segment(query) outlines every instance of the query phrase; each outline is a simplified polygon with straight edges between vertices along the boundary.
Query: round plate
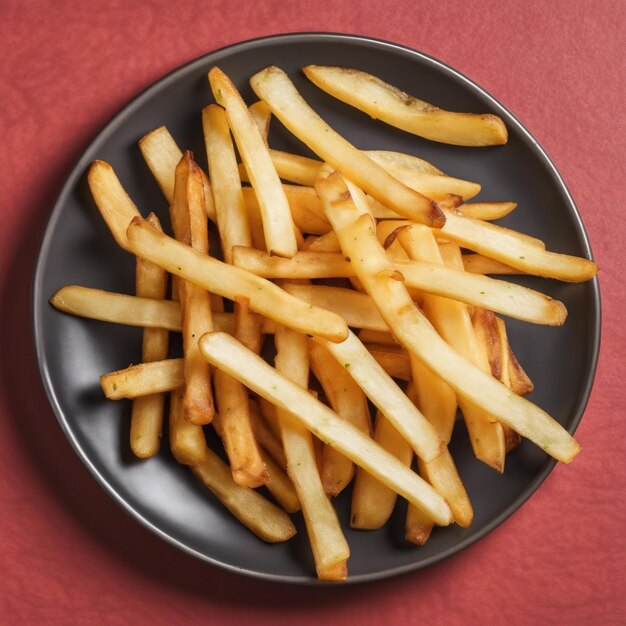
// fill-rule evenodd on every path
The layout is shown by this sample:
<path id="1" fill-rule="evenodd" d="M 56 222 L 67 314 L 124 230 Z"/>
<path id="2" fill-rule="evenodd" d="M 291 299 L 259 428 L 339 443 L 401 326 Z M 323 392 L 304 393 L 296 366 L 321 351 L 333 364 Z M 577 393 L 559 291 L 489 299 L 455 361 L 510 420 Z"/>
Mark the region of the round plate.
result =
<path id="1" fill-rule="evenodd" d="M 140 360 L 142 330 L 81 319 L 55 311 L 47 301 L 58 288 L 71 283 L 127 293 L 134 293 L 134 259 L 117 247 L 95 207 L 86 183 L 87 167 L 95 158 L 110 162 L 144 215 L 153 210 L 167 223 L 167 206 L 136 146 L 140 136 L 165 123 L 181 147 L 193 149 L 200 164 L 205 165 L 200 110 L 212 100 L 206 73 L 217 64 L 231 77 L 248 103 L 256 100 L 247 82 L 253 73 L 272 63 L 286 70 L 309 103 L 337 130 L 360 148 L 400 150 L 425 158 L 451 175 L 482 183 L 481 199 L 517 201 L 518 209 L 500 222 L 545 240 L 551 250 L 590 257 L 590 248 L 578 213 L 560 175 L 536 141 L 506 109 L 471 81 L 433 58 L 395 44 L 352 36 L 329 34 L 294 34 L 248 41 L 208 54 L 169 74 L 130 103 L 104 128 L 81 157 L 62 190 L 47 227 L 34 277 L 33 306 L 35 340 L 42 380 L 54 411 L 73 448 L 103 487 L 138 521 L 172 544 L 208 562 L 241 573 L 283 582 L 314 583 L 315 572 L 302 519 L 296 519 L 299 532 L 290 542 L 268 546 L 239 524 L 185 468 L 175 463 L 165 442 L 159 455 L 146 461 L 134 460 L 129 447 L 130 402 L 106 402 L 99 386 L 99 375 Z M 450 446 L 474 507 L 475 517 L 470 530 L 454 526 L 436 529 L 422 548 L 403 541 L 405 503 L 400 501 L 388 526 L 374 532 L 352 531 L 348 525 L 350 494 L 345 492 L 336 502 L 350 548 L 349 582 L 368 581 L 421 568 L 454 554 L 489 532 L 520 506 L 548 475 L 555 463 L 528 441 L 508 457 L 505 475 L 499 475 L 473 458 L 463 423 L 458 423 Z M 516 280 L 564 302 L 570 313 L 564 328 L 551 328 L 507 320 L 512 348 L 537 387 L 531 398 L 573 433 L 582 415 L 591 389 L 598 354 L 600 327 L 598 283 L 570 284 L 525 276 Z M 506 147 L 462 148 L 429 142 L 382 124 L 328 96 L 306 80 L 299 70 L 306 64 L 342 65 L 363 69 L 427 101 L 451 110 L 497 113 L 510 129 Z M 274 120 L 269 141 L 274 147 L 309 155 L 309 151 Z"/>

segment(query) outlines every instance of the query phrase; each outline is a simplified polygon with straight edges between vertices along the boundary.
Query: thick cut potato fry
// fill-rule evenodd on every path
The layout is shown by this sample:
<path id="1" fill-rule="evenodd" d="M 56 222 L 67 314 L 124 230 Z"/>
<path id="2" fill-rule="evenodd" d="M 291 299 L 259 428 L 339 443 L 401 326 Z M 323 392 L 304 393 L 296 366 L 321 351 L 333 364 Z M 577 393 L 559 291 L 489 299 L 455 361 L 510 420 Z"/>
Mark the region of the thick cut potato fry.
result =
<path id="1" fill-rule="evenodd" d="M 158 452 L 162 430 L 165 395 L 161 393 L 134 399 L 132 404 L 130 438 L 131 451 L 139 458 L 147 458 L 153 456 Z M 139 297 L 162 300 L 166 297 L 168 281 L 166 272 L 157 266 L 138 258 L 136 262 L 136 292 Z M 167 358 L 169 343 L 169 333 L 164 328 L 147 328 L 143 330 L 142 353 L 143 362 L 160 361 Z M 156 215 L 150 214 L 146 220 L 154 227 L 161 230 L 161 225 Z"/>
<path id="2" fill-rule="evenodd" d="M 271 110 L 267 104 L 261 100 L 259 100 L 248 107 L 249 112 L 257 127 L 266 145 L 268 144 L 269 129 L 271 121 Z"/>
<path id="3" fill-rule="evenodd" d="M 397 344 L 374 344 L 370 343 L 365 345 L 368 351 L 382 367 L 391 377 L 404 381 L 410 381 L 412 377 L 410 360 L 406 350 Z"/>
<path id="4" fill-rule="evenodd" d="M 300 332 L 328 337 L 331 341 L 341 341 L 346 337 L 347 327 L 344 321 L 337 315 L 305 303 L 284 291 L 272 283 L 244 270 L 223 263 L 208 256 L 203 255 L 155 230 L 139 218 L 128 227 L 128 235 L 131 247 L 134 253 L 195 284 L 202 288 L 233 300 L 240 295 L 249 298 L 250 308 L 254 311 L 290 327 Z"/>
<path id="5" fill-rule="evenodd" d="M 568 311 L 562 303 L 541 293 L 519 285 L 431 263 L 395 258 L 393 262 L 396 280 L 403 281 L 406 287 L 457 300 L 471 305 L 484 307 L 527 322 L 558 326 L 564 323 Z M 235 247 L 233 251 L 233 265 L 265 278 L 314 279 L 355 276 L 355 260 L 352 256 L 341 253 L 304 251 L 296 253 L 291 259 L 282 259 L 252 248 Z"/>
<path id="6" fill-rule="evenodd" d="M 127 398 L 134 398 L 178 389 L 184 385 L 184 378 L 183 359 L 168 359 L 133 365 L 125 369 L 112 372 L 100 376 L 100 384 L 107 399 L 116 400 Z"/>
<path id="7" fill-rule="evenodd" d="M 496 115 L 452 112 L 444 110 L 410 95 L 372 75 L 356 69 L 337 67 L 311 65 L 302 69 L 306 76 L 317 86 L 331 95 L 373 117 L 402 130 L 433 141 L 462 146 L 486 146 L 506 144 L 508 136 L 507 130 L 502 120 Z"/>
<path id="8" fill-rule="evenodd" d="M 351 528 L 362 529 L 375 529 L 380 528 L 387 522 L 393 511 L 397 497 L 396 493 L 360 467 L 356 474 L 352 496 L 350 522 Z M 373 438 L 375 442 L 386 450 L 406 466 L 410 467 L 413 454 L 412 448 L 379 410 L 376 416 Z"/>
<path id="9" fill-rule="evenodd" d="M 398 493 L 424 510 L 439 524 L 445 525 L 451 523 L 451 513 L 443 498 L 415 474 L 405 467 L 355 427 L 343 420 L 330 409 L 311 396 L 308 392 L 282 375 L 231 337 L 223 333 L 209 333 L 201 338 L 200 345 L 205 358 L 215 366 L 240 379 L 245 385 L 277 406 L 289 412 L 291 416 L 324 442 L 332 445 Z M 327 348 L 337 345 L 330 342 L 324 342 Z"/>
<path id="10" fill-rule="evenodd" d="M 288 462 L 288 472 L 297 491 L 306 525 L 318 576 L 321 580 L 335 580 L 338 574 L 343 577 L 348 574 L 345 566 L 350 552 L 335 511 L 325 493 L 317 468 L 312 436 L 305 426 L 294 419 L 289 412 L 278 406 L 276 408 L 285 452 Z M 286 379 L 303 391 L 308 388 L 309 370 L 309 358 L 307 338 L 284 327 L 279 326 L 275 335 L 275 342 L 277 353 L 275 361 L 276 371 L 283 374 Z"/>
<path id="11" fill-rule="evenodd" d="M 571 461 L 579 451 L 579 445 L 563 427 L 537 406 L 514 394 L 489 374 L 484 372 L 453 349 L 446 343 L 412 301 L 402 282 L 395 279 L 396 270 L 389 260 L 377 239 L 371 216 L 361 215 L 350 200 L 344 200 L 341 196 L 336 199 L 325 197 L 323 182 L 318 191 L 323 200 L 327 216 L 339 238 L 344 255 L 350 256 L 358 277 L 372 297 L 396 338 L 412 353 L 451 386 L 462 397 L 476 404 L 509 425 L 521 435 L 530 439 L 555 458 L 566 463 Z"/>
<path id="12" fill-rule="evenodd" d="M 139 142 L 139 147 L 146 162 L 167 201 L 171 202 L 173 197 L 175 177 L 175 169 L 183 154 L 173 138 L 165 126 L 161 126 L 144 136 Z M 205 208 L 207 215 L 211 221 L 216 222 L 216 213 L 208 177 L 202 172 L 203 183 L 205 190 Z"/>
<path id="13" fill-rule="evenodd" d="M 183 403 L 183 388 L 171 391 L 170 398 L 169 423 L 169 440 L 172 453 L 177 462 L 193 467 L 203 462 L 206 458 L 208 449 L 202 426 L 194 424 L 185 419 Z"/>
<path id="14" fill-rule="evenodd" d="M 463 254 L 462 259 L 465 271 L 478 274 L 486 274 L 515 275 L 524 274 L 521 271 L 499 262 L 495 260 L 477 253 Z"/>
<path id="15" fill-rule="evenodd" d="M 222 371 L 216 370 L 214 374 L 215 391 L 220 424 L 220 433 L 230 464 L 233 479 L 237 484 L 245 487 L 254 488 L 266 484 L 269 478 L 265 464 L 262 460 L 258 446 L 253 435 L 249 413 L 248 395 L 244 386 L 238 381 Z"/>
<path id="16" fill-rule="evenodd" d="M 311 340 L 309 344 L 309 354 L 311 369 L 314 375 L 320 383 L 331 407 L 338 415 L 367 434 L 371 434 L 371 421 L 366 397 L 363 392 L 346 370 L 344 366 L 340 364 L 319 344 Z M 350 482 L 354 474 L 354 463 L 331 446 L 325 446 L 323 454 L 321 476 L 325 491 L 331 498 L 338 495 Z"/>
<path id="17" fill-rule="evenodd" d="M 250 224 L 237 168 L 237 164 L 229 127 L 224 110 L 217 105 L 208 105 L 202 112 L 202 120 L 210 179 L 215 205 L 220 240 L 225 261 L 231 263 L 232 247 L 236 245 L 251 246 Z"/>
<path id="18" fill-rule="evenodd" d="M 510 202 L 483 202 L 465 203 L 456 208 L 465 216 L 476 219 L 485 220 L 495 220 L 500 219 L 511 213 L 518 205 L 514 202 Z"/>
<path id="19" fill-rule="evenodd" d="M 210 70 L 208 77 L 216 101 L 224 107 L 232 133 L 258 199 L 262 217 L 267 250 L 281 256 L 291 257 L 297 251 L 297 244 L 293 230 L 293 222 L 286 197 L 283 188 L 264 141 L 257 127 L 239 93 L 229 78 L 216 66 Z"/>
<path id="20" fill-rule="evenodd" d="M 442 226 L 445 221 L 436 203 L 400 182 L 328 126 L 303 99 L 285 73 L 275 66 L 271 66 L 254 75 L 249 81 L 256 94 L 268 103 L 274 115 L 297 137 L 319 156 L 346 175 L 351 180 L 386 206 L 409 219 L 434 226 Z"/>
<path id="21" fill-rule="evenodd" d="M 194 474 L 228 509 L 237 519 L 261 539 L 271 543 L 286 541 L 296 534 L 296 530 L 289 516 L 277 506 L 271 503 L 258 493 L 250 489 L 238 485 L 233 481 L 231 473 L 228 467 L 214 452 L 207 448 L 204 461 L 191 468 Z"/>
<path id="22" fill-rule="evenodd" d="M 212 419 L 215 411 L 211 384 L 210 369 L 199 353 L 198 338 L 203 334 L 213 329 L 209 294 L 205 290 L 186 280 L 181 280 L 178 285 L 182 311 L 182 326 L 185 375 L 184 408 L 186 419 L 195 424 L 208 424 Z M 203 254 L 208 254 L 208 234 L 207 221 L 204 209 L 204 189 L 199 169 L 194 162 L 190 152 L 186 152 L 176 168 L 174 195 L 170 207 L 170 217 L 176 239 Z"/>

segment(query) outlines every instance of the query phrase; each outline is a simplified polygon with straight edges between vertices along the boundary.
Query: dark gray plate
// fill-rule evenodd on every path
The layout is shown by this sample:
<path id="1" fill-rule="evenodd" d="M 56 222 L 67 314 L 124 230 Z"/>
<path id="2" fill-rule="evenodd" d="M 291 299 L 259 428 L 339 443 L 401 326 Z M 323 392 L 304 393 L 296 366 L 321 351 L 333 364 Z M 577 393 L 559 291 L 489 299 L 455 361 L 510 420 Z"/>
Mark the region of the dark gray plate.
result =
<path id="1" fill-rule="evenodd" d="M 484 186 L 480 198 L 517 201 L 520 207 L 502 223 L 546 240 L 551 250 L 590 257 L 590 247 L 574 203 L 551 161 L 521 124 L 500 104 L 464 76 L 432 58 L 394 44 L 351 36 L 327 34 L 294 34 L 244 42 L 207 55 L 171 73 L 135 99 L 108 124 L 83 154 L 64 185 L 47 227 L 34 277 L 33 308 L 35 341 L 42 378 L 54 412 L 77 453 L 102 486 L 138 521 L 171 543 L 200 558 L 233 571 L 277 581 L 315 583 L 313 563 L 301 519 L 297 537 L 283 545 L 266 545 L 242 526 L 185 469 L 175 463 L 165 444 L 159 456 L 142 463 L 133 459 L 128 444 L 130 405 L 126 402 L 106 402 L 99 388 L 98 375 L 139 361 L 141 331 L 82 319 L 56 312 L 46 300 L 66 283 L 134 293 L 134 260 L 114 244 L 89 195 L 85 174 L 92 159 L 109 160 L 143 213 L 154 211 L 167 222 L 167 207 L 136 146 L 140 136 L 165 123 L 182 147 L 193 149 L 201 164 L 204 159 L 200 109 L 212 100 L 205 73 L 216 63 L 230 76 L 249 102 L 254 98 L 247 81 L 253 73 L 272 63 L 288 71 L 303 95 L 326 120 L 360 148 L 401 150 L 424 157 L 451 175 L 478 181 Z M 542 482 L 555 464 L 543 452 L 527 441 L 508 458 L 503 477 L 473 459 L 463 425 L 457 425 L 451 447 L 474 506 L 475 518 L 469 531 L 455 526 L 436 530 L 427 544 L 418 548 L 402 541 L 404 505 L 399 504 L 390 525 L 376 532 L 359 532 L 348 529 L 349 494 L 342 495 L 336 504 L 353 554 L 349 562 L 350 582 L 373 580 L 421 568 L 456 553 L 489 532 L 520 506 Z M 573 432 L 582 416 L 591 388 L 599 349 L 600 305 L 597 281 L 574 285 L 522 277 L 518 280 L 565 302 L 570 314 L 563 328 L 547 328 L 509 320 L 508 325 L 512 347 L 538 388 L 530 398 Z M 352 66 L 366 70 L 430 102 L 454 110 L 497 113 L 505 120 L 511 137 L 507 146 L 491 148 L 460 148 L 424 141 L 375 121 L 318 90 L 299 73 L 300 66 L 313 63 Z M 273 120 L 270 140 L 273 146 L 307 154 L 304 147 Z"/>

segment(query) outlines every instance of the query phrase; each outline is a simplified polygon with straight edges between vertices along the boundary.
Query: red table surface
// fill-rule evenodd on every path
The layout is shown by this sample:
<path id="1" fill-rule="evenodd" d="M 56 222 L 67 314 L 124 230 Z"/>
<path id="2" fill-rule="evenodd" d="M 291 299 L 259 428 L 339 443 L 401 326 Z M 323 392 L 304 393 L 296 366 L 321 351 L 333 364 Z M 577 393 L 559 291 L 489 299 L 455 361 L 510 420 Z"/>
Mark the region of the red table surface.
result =
<path id="1" fill-rule="evenodd" d="M 624 379 L 626 298 L 623 283 L 625 116 L 624 54 L 626 10 L 625 2 L 397 1 L 384 10 L 382 2 L 337 0 L 327 5 L 308 1 L 208 2 L 147 1 L 137 2 L 26 2 L 4 0 L 0 5 L 0 138 L 1 227 L 0 232 L 1 343 L 0 442 L 0 622 L 6 624 L 138 624 L 201 623 L 240 624 L 516 623 L 622 623 L 626 620 L 625 585 Z M 166 72 L 204 53 L 243 39 L 290 31 L 342 31 L 392 40 L 432 54 L 475 80 L 514 112 L 551 155 L 577 202 L 600 266 L 603 303 L 603 343 L 594 391 L 577 436 L 584 450 L 570 467 L 559 466 L 526 505 L 495 531 L 464 552 L 424 571 L 373 584 L 348 588 L 297 588 L 253 581 L 207 566 L 165 544 L 135 523 L 98 486 L 67 444 L 46 401 L 34 361 L 29 316 L 29 289 L 36 251 L 48 215 L 65 176 L 89 140 L 122 105 Z"/>

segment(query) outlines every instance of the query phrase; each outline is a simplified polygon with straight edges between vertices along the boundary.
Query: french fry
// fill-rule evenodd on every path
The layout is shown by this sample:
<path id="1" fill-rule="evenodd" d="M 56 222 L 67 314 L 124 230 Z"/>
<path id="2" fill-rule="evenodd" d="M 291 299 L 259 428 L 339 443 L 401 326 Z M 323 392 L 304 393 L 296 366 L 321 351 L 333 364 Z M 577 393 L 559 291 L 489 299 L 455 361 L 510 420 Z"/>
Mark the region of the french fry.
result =
<path id="1" fill-rule="evenodd" d="M 271 111 L 268 105 L 261 100 L 259 100 L 248 107 L 249 112 L 267 146 L 268 143 L 268 137 L 271 118 Z"/>
<path id="2" fill-rule="evenodd" d="M 287 463 L 280 437 L 275 434 L 262 415 L 258 403 L 254 400 L 249 398 L 249 412 L 253 433 L 256 440 L 264 451 L 266 451 L 280 468 L 286 471 Z"/>
<path id="3" fill-rule="evenodd" d="M 360 341 L 365 344 L 380 344 L 388 346 L 398 346 L 398 343 L 389 331 L 381 331 L 366 329 L 361 329 L 358 334 Z"/>
<path id="4" fill-rule="evenodd" d="M 340 248 L 335 233 L 332 231 L 318 237 L 307 246 L 302 249 L 312 252 L 340 252 Z"/>
<path id="5" fill-rule="evenodd" d="M 491 114 L 462 113 L 446 111 L 410 95 L 372 75 L 357 69 L 311 65 L 302 69 L 306 76 L 317 86 L 331 95 L 373 117 L 402 130 L 433 141 L 462 146 L 486 146 L 506 144 L 508 135 L 506 127 L 498 116 Z"/>
<path id="6" fill-rule="evenodd" d="M 436 203 L 400 182 L 333 130 L 309 106 L 297 91 L 287 75 L 277 67 L 271 66 L 254 75 L 250 80 L 250 84 L 257 95 L 268 103 L 274 115 L 297 137 L 319 156 L 346 175 L 351 180 L 386 206 L 406 217 L 433 226 L 442 226 L 445 221 Z"/>
<path id="7" fill-rule="evenodd" d="M 234 482 L 229 468 L 214 452 L 206 448 L 204 461 L 192 467 L 193 473 L 226 507 L 237 519 L 259 537 L 265 541 L 272 543 L 285 541 L 291 538 L 297 532 L 287 513 L 253 490 L 238 485 Z"/>
<path id="8" fill-rule="evenodd" d="M 333 341 L 341 341 L 346 337 L 347 327 L 345 323 L 339 316 L 305 303 L 284 291 L 272 283 L 244 270 L 223 263 L 211 257 L 200 254 L 187 246 L 156 231 L 138 217 L 127 229 L 132 252 L 205 289 L 233 300 L 240 295 L 248 298 L 252 310 L 301 332 L 323 336 Z"/>
<path id="9" fill-rule="evenodd" d="M 325 197 L 323 182 L 318 190 L 324 203 L 327 216 L 339 238 L 344 255 L 351 257 L 357 275 L 375 302 L 394 335 L 406 348 L 449 384 L 462 397 L 476 404 L 509 425 L 521 435 L 530 439 L 555 458 L 566 463 L 571 461 L 579 451 L 579 445 L 565 429 L 540 408 L 509 391 L 506 387 L 459 354 L 445 342 L 412 301 L 402 281 L 396 280 L 396 270 L 389 260 L 377 239 L 372 218 L 368 215 L 361 215 L 352 201 L 339 198 Z"/>
<path id="10" fill-rule="evenodd" d="M 516 284 L 431 263 L 395 258 L 393 264 L 397 280 L 403 281 L 406 287 L 457 300 L 471 305 L 484 307 L 527 322 L 557 326 L 564 323 L 568 311 L 562 303 L 534 290 Z M 234 247 L 233 252 L 233 265 L 265 278 L 308 279 L 347 277 L 354 276 L 356 272 L 354 260 L 351 256 L 340 253 L 303 251 L 297 253 L 290 259 L 283 259 L 252 248 Z"/>
<path id="11" fill-rule="evenodd" d="M 286 473 L 274 460 L 270 454 L 261 448 L 260 453 L 267 470 L 268 477 L 265 485 L 268 490 L 285 511 L 291 514 L 295 513 L 300 510 L 300 504 L 299 499 L 292 482 Z"/>
<path id="12" fill-rule="evenodd" d="M 143 396 L 175 390 L 184 385 L 184 378 L 183 359 L 167 359 L 134 365 L 124 369 L 105 374 L 100 377 L 100 383 L 106 398 L 113 400 L 127 398 L 131 399 Z"/>
<path id="13" fill-rule="evenodd" d="M 351 528 L 362 529 L 375 529 L 380 528 L 387 522 L 393 511 L 397 497 L 396 493 L 360 467 L 356 474 L 352 496 L 350 522 Z M 375 442 L 386 450 L 406 466 L 410 466 L 413 455 L 413 449 L 379 410 L 376 415 L 373 438 Z"/>
<path id="14" fill-rule="evenodd" d="M 365 345 L 368 351 L 389 375 L 393 378 L 405 381 L 410 381 L 412 377 L 410 360 L 406 350 L 397 344 L 375 344 L 371 343 Z"/>
<path id="15" fill-rule="evenodd" d="M 148 458 L 158 453 L 162 429 L 165 394 L 161 393 L 135 398 L 132 403 L 130 437 L 130 445 L 133 452 L 138 458 Z M 136 292 L 139 297 L 144 297 L 148 299 L 164 299 L 166 295 L 168 282 L 166 273 L 160 268 L 143 260 L 138 258 L 136 262 Z M 142 353 L 143 362 L 160 361 L 167 358 L 169 343 L 169 335 L 167 330 L 160 328 L 148 328 L 143 330 Z M 159 220 L 153 213 L 146 218 L 148 222 L 157 229 L 161 228 Z"/>
<path id="16" fill-rule="evenodd" d="M 209 294 L 203 289 L 187 280 L 180 280 L 179 291 L 182 310 L 182 324 L 185 382 L 185 387 L 183 403 L 186 419 L 195 424 L 209 424 L 215 412 L 212 393 L 210 369 L 199 353 L 198 338 L 203 334 L 213 329 Z M 176 239 L 202 254 L 208 255 L 208 236 L 207 221 L 204 209 L 204 190 L 199 169 L 194 162 L 190 152 L 186 152 L 177 167 L 174 194 L 170 207 L 170 217 Z"/>
<path id="17" fill-rule="evenodd" d="M 161 126 L 144 136 L 139 142 L 139 147 L 143 157 L 156 180 L 162 192 L 168 203 L 172 201 L 174 191 L 175 169 L 183 156 L 182 152 L 165 126 Z M 203 185 L 205 189 L 204 201 L 207 215 L 211 221 L 216 222 L 216 212 L 207 176 L 202 172 Z"/>
<path id="18" fill-rule="evenodd" d="M 237 168 L 237 164 L 229 127 L 224 110 L 219 105 L 209 105 L 202 110 L 202 120 L 211 185 L 213 193 L 220 239 L 225 262 L 231 263 L 232 247 L 236 245 L 251 246 L 250 224 Z"/>
<path id="19" fill-rule="evenodd" d="M 367 434 L 371 434 L 371 423 L 367 400 L 363 392 L 343 366 L 338 363 L 322 346 L 313 341 L 309 341 L 309 354 L 311 370 L 321 385 L 325 395 L 334 411 L 341 417 Z M 324 448 L 322 461 L 321 478 L 326 494 L 331 497 L 337 496 L 350 482 L 354 474 L 354 463 L 328 444 Z"/>
<path id="20" fill-rule="evenodd" d="M 171 392 L 170 397 L 169 422 L 169 436 L 170 448 L 176 461 L 184 465 L 195 466 L 203 462 L 207 456 L 207 450 L 206 441 L 202 427 L 185 419 L 183 403 L 183 392 L 182 387 Z"/>
<path id="21" fill-rule="evenodd" d="M 213 67 L 208 75 L 214 97 L 225 109 L 229 124 L 240 154 L 249 176 L 260 206 L 267 249 L 274 254 L 290 257 L 297 251 L 297 245 L 293 230 L 293 222 L 286 197 L 267 148 L 257 127 L 240 95 L 228 77 L 218 67 Z"/>
<path id="22" fill-rule="evenodd" d="M 524 274 L 521 271 L 499 262 L 495 260 L 477 253 L 470 253 L 468 254 L 464 254 L 462 259 L 465 271 L 478 274 L 499 274 L 503 275 L 514 274 Z"/>
<path id="23" fill-rule="evenodd" d="M 441 497 L 427 484 L 374 443 L 358 429 L 340 418 L 330 409 L 311 396 L 306 390 L 291 381 L 233 339 L 224 333 L 210 333 L 200 338 L 201 353 L 215 366 L 240 379 L 247 387 L 289 413 L 292 417 L 327 444 L 331 443 L 340 451 L 398 493 L 424 510 L 439 524 L 445 525 L 451 522 L 450 510 Z M 324 342 L 327 348 L 338 344 Z"/>
<path id="24" fill-rule="evenodd" d="M 263 341 L 263 326 L 264 322 L 263 317 L 250 310 L 249 303 L 249 299 L 245 297 L 236 297 L 234 307 L 234 336 L 249 349 L 257 354 L 260 354 Z"/>
<path id="25" fill-rule="evenodd" d="M 277 405 L 278 420 L 288 464 L 288 473 L 297 491 L 306 525 L 318 576 L 321 580 L 335 580 L 337 574 L 344 577 L 347 573 L 345 567 L 350 551 L 342 531 L 336 514 L 325 492 L 317 470 L 312 435 L 302 423 L 293 420 L 292 414 Z M 279 326 L 275 335 L 277 353 L 275 361 L 277 373 L 282 373 L 289 382 L 307 395 L 309 372 L 309 355 L 306 337 L 288 329 Z M 337 567 L 341 564 L 345 566 L 337 571 Z"/>
<path id="26" fill-rule="evenodd" d="M 273 163 L 280 178 L 295 184 L 312 187 L 318 175 L 322 162 L 315 159 L 273 149 L 269 149 L 269 153 Z M 247 172 L 244 165 L 240 163 L 239 168 L 242 181 L 250 182 Z"/>
<path id="27" fill-rule="evenodd" d="M 483 202 L 465 203 L 457 208 L 464 216 L 477 219 L 490 221 L 500 219 L 511 213 L 518 205 L 514 202 L 508 202 Z"/>

